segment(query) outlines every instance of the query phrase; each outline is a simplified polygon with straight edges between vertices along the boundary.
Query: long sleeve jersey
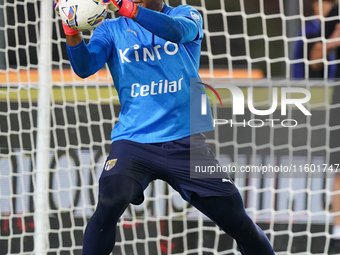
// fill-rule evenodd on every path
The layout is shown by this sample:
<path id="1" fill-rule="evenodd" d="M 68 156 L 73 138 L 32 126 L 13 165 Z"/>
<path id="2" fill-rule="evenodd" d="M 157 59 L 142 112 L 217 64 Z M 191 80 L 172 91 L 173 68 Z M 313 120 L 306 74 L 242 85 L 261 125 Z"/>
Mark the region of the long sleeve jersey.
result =
<path id="1" fill-rule="evenodd" d="M 170 141 L 182 138 L 192 134 L 213 130 L 212 117 L 209 106 L 206 114 L 201 114 L 201 108 L 204 92 L 198 75 L 201 45 L 203 36 L 202 21 L 201 15 L 193 8 L 187 5 L 179 6 L 175 8 L 164 5 L 163 12 L 158 12 L 139 7 L 139 11 L 135 20 L 122 17 L 106 20 L 96 29 L 87 45 L 83 42 L 73 47 L 67 46 L 68 53 L 71 64 L 74 70 L 79 76 L 84 78 L 95 73 L 107 63 L 117 90 L 121 106 L 119 121 L 114 127 L 111 135 L 112 141 L 123 139 L 144 143 L 153 143 Z"/>

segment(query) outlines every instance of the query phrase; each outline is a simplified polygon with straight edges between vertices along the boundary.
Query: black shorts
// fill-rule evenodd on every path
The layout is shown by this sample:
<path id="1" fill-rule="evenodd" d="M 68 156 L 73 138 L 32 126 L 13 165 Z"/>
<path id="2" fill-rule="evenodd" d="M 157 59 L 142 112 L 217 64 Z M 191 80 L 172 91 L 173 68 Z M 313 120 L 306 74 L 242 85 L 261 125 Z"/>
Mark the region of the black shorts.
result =
<path id="1" fill-rule="evenodd" d="M 202 134 L 197 134 L 174 141 L 161 143 L 149 144 L 139 143 L 127 140 L 119 140 L 112 143 L 110 153 L 105 164 L 100 178 L 104 178 L 112 175 L 125 175 L 134 179 L 145 189 L 151 181 L 158 179 L 165 181 L 178 191 L 185 200 L 190 202 L 191 194 L 196 192 L 200 197 L 215 196 L 229 196 L 239 191 L 226 173 L 224 178 L 190 178 L 190 167 L 192 163 L 191 153 L 194 152 L 195 158 L 199 158 L 200 164 L 213 165 L 219 164 L 209 147 L 205 142 L 205 136 Z"/>

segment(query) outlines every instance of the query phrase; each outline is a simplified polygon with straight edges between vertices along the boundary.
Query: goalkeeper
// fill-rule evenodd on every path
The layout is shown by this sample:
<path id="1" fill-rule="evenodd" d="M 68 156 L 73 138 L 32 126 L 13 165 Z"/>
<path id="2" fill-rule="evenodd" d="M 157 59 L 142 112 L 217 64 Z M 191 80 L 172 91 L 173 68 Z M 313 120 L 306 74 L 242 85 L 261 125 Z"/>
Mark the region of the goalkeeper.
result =
<path id="1" fill-rule="evenodd" d="M 85 78 L 97 72 L 107 63 L 119 96 L 121 107 L 119 121 L 114 127 L 111 134 L 112 142 L 110 152 L 99 180 L 99 195 L 97 207 L 86 228 L 83 245 L 83 255 L 99 255 L 110 254 L 114 247 L 117 222 L 129 204 L 141 204 L 144 199 L 143 192 L 151 181 L 158 179 L 166 181 L 186 200 L 211 219 L 222 229 L 236 240 L 242 255 L 265 255 L 274 254 L 273 248 L 262 230 L 246 214 L 240 194 L 232 181 L 222 182 L 221 178 L 190 178 L 190 154 L 192 153 L 207 165 L 214 165 L 218 163 L 205 141 L 204 132 L 213 130 L 211 111 L 205 115 L 193 114 L 192 109 L 199 109 L 202 91 L 195 86 L 190 86 L 191 78 L 198 79 L 201 43 L 203 37 L 202 20 L 201 15 L 192 7 L 185 5 L 174 8 L 164 4 L 162 0 L 135 0 L 131 2 L 127 0 L 103 0 L 104 4 L 109 4 L 111 9 L 117 11 L 122 17 L 106 20 L 95 30 L 88 44 L 84 42 L 81 34 L 64 25 L 69 59 L 74 70 L 78 76 Z M 54 6 L 58 11 L 58 3 Z M 190 94 L 194 95 L 191 101 Z"/>

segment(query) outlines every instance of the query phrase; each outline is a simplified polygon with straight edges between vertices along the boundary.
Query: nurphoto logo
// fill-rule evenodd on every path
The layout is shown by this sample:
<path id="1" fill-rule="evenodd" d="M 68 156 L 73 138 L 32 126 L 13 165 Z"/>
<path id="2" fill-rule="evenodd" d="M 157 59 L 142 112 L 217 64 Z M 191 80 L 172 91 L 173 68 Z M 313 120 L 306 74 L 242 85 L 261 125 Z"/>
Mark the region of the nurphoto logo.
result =
<path id="1" fill-rule="evenodd" d="M 207 84 L 200 82 L 198 83 L 202 84 L 205 88 L 198 88 L 206 92 L 206 94 L 202 94 L 201 97 L 201 113 L 202 115 L 206 115 L 207 113 L 207 95 L 209 95 L 212 99 L 214 101 L 215 105 L 217 105 L 216 101 L 213 95 L 208 89 L 209 89 L 214 92 L 218 99 L 222 107 L 222 101 L 219 95 L 215 89 L 211 86 Z"/>
<path id="2" fill-rule="evenodd" d="M 272 87 L 272 101 L 269 109 L 256 109 L 254 105 L 254 87 L 249 86 L 247 89 L 247 107 L 252 114 L 260 116 L 267 116 L 273 114 L 278 109 L 279 105 L 281 110 L 281 116 L 287 116 L 287 106 L 290 105 L 294 106 L 302 112 L 306 116 L 311 116 L 310 111 L 302 104 L 308 103 L 311 98 L 311 94 L 309 90 L 302 88 L 294 87 L 280 88 L 281 95 L 280 98 L 280 106 L 279 103 L 279 94 L 278 87 Z M 230 126 L 239 125 L 254 127 L 260 127 L 264 126 L 265 122 L 269 122 L 272 127 L 278 122 L 284 127 L 294 127 L 298 125 L 297 119 L 268 119 L 270 118 L 264 120 L 260 119 L 243 120 L 242 122 L 236 122 L 231 119 L 230 120 L 224 119 L 213 119 L 213 126 L 229 124 Z M 245 115 L 245 97 L 243 92 L 239 87 L 229 83 L 222 86 L 220 84 L 219 88 L 224 88 L 230 91 L 232 98 L 232 115 Z M 200 83 L 206 87 L 201 89 L 207 93 L 201 95 L 201 115 L 207 115 L 207 94 L 211 97 L 216 106 L 217 105 L 216 101 L 212 93 L 208 89 L 214 92 L 220 102 L 222 107 L 222 99 L 213 86 L 204 83 Z M 289 98 L 290 93 L 301 94 L 303 98 Z"/>

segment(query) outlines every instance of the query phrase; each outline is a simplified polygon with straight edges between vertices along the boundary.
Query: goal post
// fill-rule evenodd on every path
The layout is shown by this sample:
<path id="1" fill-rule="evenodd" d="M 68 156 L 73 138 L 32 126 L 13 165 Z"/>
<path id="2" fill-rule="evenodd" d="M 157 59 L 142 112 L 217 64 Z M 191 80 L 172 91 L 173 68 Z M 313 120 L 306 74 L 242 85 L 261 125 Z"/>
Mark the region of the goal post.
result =
<path id="1" fill-rule="evenodd" d="M 331 141 L 331 132 L 339 130 L 339 124 L 332 122 L 332 111 L 337 105 L 332 104 L 332 97 L 339 83 L 331 80 L 292 80 L 292 68 L 295 63 L 312 64 L 306 57 L 293 60 L 293 53 L 296 42 L 302 39 L 306 44 L 304 52 L 315 39 L 307 39 L 304 32 L 298 36 L 305 23 L 315 18 L 325 22 L 325 18 L 306 15 L 308 0 L 213 0 L 165 0 L 169 5 L 190 4 L 202 14 L 204 28 L 204 35 L 199 73 L 204 83 L 215 87 L 223 103 L 209 97 L 216 129 L 206 134 L 208 143 L 225 169 L 229 172 L 240 191 L 247 211 L 251 217 L 266 233 L 278 255 L 303 254 L 326 254 L 332 235 L 333 217 L 340 214 L 331 210 L 333 197 L 340 192 L 332 189 L 335 172 L 340 172 L 335 165 L 329 165 L 331 153 L 339 151 Z M 95 210 L 98 193 L 98 179 L 110 149 L 112 128 L 117 121 L 121 106 L 107 66 L 87 79 L 79 79 L 72 70 L 66 52 L 66 43 L 60 21 L 53 11 L 53 0 L 0 0 L 0 254 L 81 254 L 83 233 L 87 222 Z M 145 202 L 138 206 L 129 206 L 117 225 L 117 242 L 113 251 L 115 255 L 160 254 L 239 254 L 235 242 L 207 218 L 186 202 L 168 185 L 161 181 L 154 181 L 145 190 Z M 237 100 L 243 100 L 242 114 L 235 114 Z M 85 41 L 90 38 L 91 32 L 84 33 Z M 266 116 L 260 113 L 273 108 Z M 239 92 L 238 96 L 232 92 L 231 87 Z M 277 106 L 272 104 L 277 97 Z M 331 65 L 324 59 L 325 66 Z M 109 12 L 109 18 L 116 15 Z"/>
<path id="2" fill-rule="evenodd" d="M 35 198 L 34 227 L 34 250 L 36 255 L 41 255 L 45 254 L 48 247 L 47 231 L 49 210 L 48 205 L 48 176 L 49 162 L 50 140 L 50 106 L 51 102 L 50 98 L 52 86 L 52 20 L 52 10 L 50 1 L 43 1 L 40 6 L 41 10 L 40 23 L 40 41 L 39 62 L 38 66 L 39 76 L 38 90 L 37 133 L 36 158 L 36 177 Z"/>

